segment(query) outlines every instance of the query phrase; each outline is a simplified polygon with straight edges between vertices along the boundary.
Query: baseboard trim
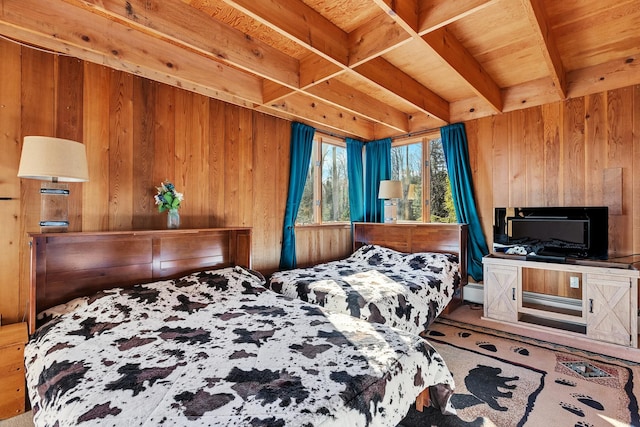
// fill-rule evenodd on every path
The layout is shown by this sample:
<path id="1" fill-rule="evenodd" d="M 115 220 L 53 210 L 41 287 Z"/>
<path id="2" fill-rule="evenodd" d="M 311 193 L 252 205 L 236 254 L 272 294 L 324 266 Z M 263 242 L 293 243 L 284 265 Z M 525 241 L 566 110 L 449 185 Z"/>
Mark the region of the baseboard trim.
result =
<path id="1" fill-rule="evenodd" d="M 464 288 L 463 296 L 465 301 L 469 301 L 468 302 L 482 305 L 484 302 L 484 286 L 477 283 L 468 283 Z"/>

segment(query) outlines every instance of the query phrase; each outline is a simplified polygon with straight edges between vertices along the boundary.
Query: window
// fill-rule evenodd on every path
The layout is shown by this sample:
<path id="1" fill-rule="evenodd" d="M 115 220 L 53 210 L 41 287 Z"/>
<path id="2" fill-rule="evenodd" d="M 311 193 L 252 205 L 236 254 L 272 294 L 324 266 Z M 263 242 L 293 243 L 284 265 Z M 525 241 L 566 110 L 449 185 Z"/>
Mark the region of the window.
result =
<path id="1" fill-rule="evenodd" d="M 314 145 L 309 169 L 300 207 L 296 220 L 296 224 L 311 224 L 345 222 L 350 221 L 346 144 L 338 139 L 325 136 L 315 136 Z"/>
<path id="2" fill-rule="evenodd" d="M 398 221 L 450 222 L 456 222 L 455 213 L 441 139 L 435 135 L 423 138 L 416 138 L 399 141 L 394 141 L 391 151 L 392 173 L 392 179 L 401 181 L 403 186 L 403 198 L 398 201 Z M 424 188 L 430 189 L 425 194 Z"/>

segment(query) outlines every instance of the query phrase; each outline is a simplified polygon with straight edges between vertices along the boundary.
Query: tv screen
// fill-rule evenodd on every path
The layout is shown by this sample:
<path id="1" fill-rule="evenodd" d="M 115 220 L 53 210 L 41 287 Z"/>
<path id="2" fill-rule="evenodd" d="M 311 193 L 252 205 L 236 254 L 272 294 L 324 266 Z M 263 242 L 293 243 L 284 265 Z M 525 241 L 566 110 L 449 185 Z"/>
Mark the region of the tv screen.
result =
<path id="1" fill-rule="evenodd" d="M 608 250 L 608 207 L 524 207 L 522 208 L 496 208 L 494 224 L 494 250 L 516 246 L 523 246 L 529 254 L 563 257 L 606 259 Z"/>

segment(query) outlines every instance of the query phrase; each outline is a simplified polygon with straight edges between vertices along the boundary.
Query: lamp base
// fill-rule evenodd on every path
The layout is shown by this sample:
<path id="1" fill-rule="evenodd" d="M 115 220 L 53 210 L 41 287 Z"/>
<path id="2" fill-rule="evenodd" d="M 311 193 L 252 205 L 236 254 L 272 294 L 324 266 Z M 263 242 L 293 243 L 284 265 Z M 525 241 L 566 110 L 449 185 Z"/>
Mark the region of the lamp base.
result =
<path id="1" fill-rule="evenodd" d="M 390 223 L 394 224 L 397 223 L 397 202 L 390 200 L 385 200 L 384 205 L 384 223 Z"/>
<path id="2" fill-rule="evenodd" d="M 49 182 L 42 182 L 40 191 L 41 195 L 41 216 L 40 225 L 42 233 L 46 233 L 67 232 L 69 223 L 68 218 L 68 202 L 69 188 L 67 183 Z"/>

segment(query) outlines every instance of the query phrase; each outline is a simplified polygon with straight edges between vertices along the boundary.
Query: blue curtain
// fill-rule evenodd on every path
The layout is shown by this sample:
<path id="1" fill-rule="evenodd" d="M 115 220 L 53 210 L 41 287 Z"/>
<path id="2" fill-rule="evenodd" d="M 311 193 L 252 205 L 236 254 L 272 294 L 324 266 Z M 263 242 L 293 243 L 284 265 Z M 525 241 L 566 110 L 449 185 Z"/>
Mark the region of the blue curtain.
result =
<path id="1" fill-rule="evenodd" d="M 346 138 L 347 158 L 348 180 L 350 215 L 351 222 L 364 222 L 364 194 L 363 171 L 362 150 L 365 143 L 350 138 Z"/>
<path id="2" fill-rule="evenodd" d="M 384 201 L 378 199 L 379 184 L 381 180 L 387 180 L 391 178 L 391 138 L 386 138 L 381 140 L 373 141 L 366 143 L 365 147 L 366 155 L 366 169 L 364 197 L 365 202 L 364 217 L 366 222 L 384 222 Z"/>
<path id="3" fill-rule="evenodd" d="M 468 224 L 468 272 L 477 282 L 483 279 L 482 257 L 489 253 L 476 208 L 473 189 L 471 170 L 469 160 L 468 145 L 464 123 L 457 123 L 441 128 L 442 143 L 449 176 L 450 180 L 453 200 L 458 222 Z"/>
<path id="4" fill-rule="evenodd" d="M 296 259 L 295 222 L 300 204 L 308 172 L 311 156 L 313 144 L 314 128 L 301 123 L 293 122 L 291 128 L 290 153 L 290 177 L 288 193 L 284 219 L 282 248 L 279 266 L 281 270 L 291 269 L 296 267 Z"/>

